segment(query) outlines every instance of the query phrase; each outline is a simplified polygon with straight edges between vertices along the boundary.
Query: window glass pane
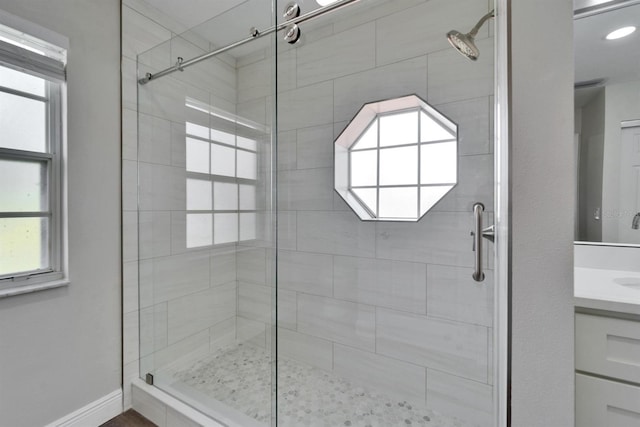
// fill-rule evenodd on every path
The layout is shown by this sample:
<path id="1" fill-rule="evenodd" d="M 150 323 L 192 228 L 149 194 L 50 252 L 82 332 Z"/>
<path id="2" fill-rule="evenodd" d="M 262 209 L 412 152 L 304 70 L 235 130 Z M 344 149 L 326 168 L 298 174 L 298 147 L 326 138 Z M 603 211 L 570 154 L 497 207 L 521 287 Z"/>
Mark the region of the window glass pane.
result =
<path id="1" fill-rule="evenodd" d="M 247 149 L 253 151 L 257 151 L 257 141 L 255 140 L 238 136 L 237 139 L 237 145 L 238 147 Z"/>
<path id="2" fill-rule="evenodd" d="M 367 130 L 363 134 L 360 138 L 352 148 L 353 149 L 359 149 L 372 148 L 377 147 L 378 143 L 378 129 L 377 120 L 374 120 Z"/>
<path id="3" fill-rule="evenodd" d="M 457 156 L 456 141 L 451 142 L 429 144 L 421 146 L 421 184 L 434 184 L 457 183 Z"/>
<path id="4" fill-rule="evenodd" d="M 257 179 L 257 155 L 254 153 L 238 150 L 237 154 L 238 164 L 237 176 L 240 178 L 250 179 L 254 180 Z"/>
<path id="5" fill-rule="evenodd" d="M 33 76 L 29 74 L 1 66 L 0 67 L 0 85 L 5 87 L 43 97 L 45 97 L 45 86 L 46 81 L 41 78 Z"/>
<path id="6" fill-rule="evenodd" d="M 236 149 L 215 144 L 211 144 L 211 173 L 217 175 L 235 177 L 236 168 L 235 165 L 235 155 Z"/>
<path id="7" fill-rule="evenodd" d="M 421 197 L 420 201 L 421 215 L 423 215 L 437 203 L 453 186 L 449 185 L 450 186 L 443 186 L 421 187 Z"/>
<path id="8" fill-rule="evenodd" d="M 218 244 L 229 243 L 238 241 L 238 214 L 234 213 L 224 213 L 220 214 L 214 214 L 214 244 Z"/>
<path id="9" fill-rule="evenodd" d="M 418 146 L 386 149 L 380 150 L 380 185 L 416 185 L 418 178 Z"/>
<path id="10" fill-rule="evenodd" d="M 240 213 L 240 241 L 252 240 L 256 238 L 256 225 L 257 215 L 254 213 Z"/>
<path id="11" fill-rule="evenodd" d="M 362 201 L 373 214 L 375 217 L 377 214 L 377 189 L 353 189 L 354 194 Z"/>
<path id="12" fill-rule="evenodd" d="M 187 248 L 191 248 L 204 246 L 208 246 L 212 244 L 212 214 L 187 214 L 186 222 L 187 226 L 186 243 Z"/>
<path id="13" fill-rule="evenodd" d="M 389 146 L 418 143 L 418 111 L 409 112 L 384 116 L 380 117 L 380 146 Z"/>
<path id="14" fill-rule="evenodd" d="M 209 174 L 209 158 L 210 160 L 209 149 L 210 143 L 190 138 L 186 138 L 186 167 L 187 171 Z"/>
<path id="15" fill-rule="evenodd" d="M 214 141 L 235 146 L 235 142 L 236 136 L 232 134 L 214 129 L 210 129 L 211 137 L 210 137 L 212 141 Z"/>
<path id="16" fill-rule="evenodd" d="M 380 195 L 379 216 L 386 218 L 416 218 L 418 206 L 418 191 L 417 187 L 399 187 L 394 188 L 380 188 Z"/>
<path id="17" fill-rule="evenodd" d="M 214 182 L 214 210 L 231 210 L 235 211 L 238 210 L 238 185 L 236 184 L 219 182 Z"/>
<path id="18" fill-rule="evenodd" d="M 48 244 L 48 218 L 0 218 L 0 275 L 4 275 L 46 269 L 50 266 Z"/>
<path id="19" fill-rule="evenodd" d="M 240 185 L 240 210 L 256 210 L 256 186 L 250 185 Z"/>
<path id="20" fill-rule="evenodd" d="M 47 182 L 46 163 L 41 162 L 17 161 L 0 159 L 0 211 L 5 212 L 39 212 L 48 210 L 48 201 Z"/>
<path id="21" fill-rule="evenodd" d="M 378 150 L 371 150 L 373 151 L 353 152 L 351 154 L 351 186 L 373 186 L 377 185 L 377 162 Z"/>
<path id="22" fill-rule="evenodd" d="M 195 136 L 206 139 L 209 139 L 209 133 L 210 129 L 207 127 L 195 124 L 190 122 L 186 122 L 186 134 L 189 135 Z"/>
<path id="23" fill-rule="evenodd" d="M 455 137 L 445 128 L 423 112 L 421 112 L 421 133 L 420 142 L 426 142 L 444 140 L 454 139 Z"/>
<path id="24" fill-rule="evenodd" d="M 46 126 L 46 106 L 44 102 L 21 97 L 6 93 L 0 92 L 0 147 L 23 150 L 38 152 L 47 152 Z"/>
<path id="25" fill-rule="evenodd" d="M 210 181 L 191 179 L 187 179 L 187 210 L 212 210 L 212 200 L 211 183 Z"/>

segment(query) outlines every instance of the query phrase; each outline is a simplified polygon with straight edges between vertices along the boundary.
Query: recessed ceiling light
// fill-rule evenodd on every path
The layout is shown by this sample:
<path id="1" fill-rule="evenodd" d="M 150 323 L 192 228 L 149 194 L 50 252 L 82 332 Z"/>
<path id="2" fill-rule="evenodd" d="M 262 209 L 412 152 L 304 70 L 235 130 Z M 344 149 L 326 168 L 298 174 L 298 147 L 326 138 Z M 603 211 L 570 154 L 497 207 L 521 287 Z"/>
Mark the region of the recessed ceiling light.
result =
<path id="1" fill-rule="evenodd" d="M 635 32 L 636 28 L 635 26 L 628 26 L 626 27 L 620 28 L 608 34 L 606 37 L 607 40 L 613 40 L 625 37 Z"/>
<path id="2" fill-rule="evenodd" d="M 317 3 L 321 6 L 326 6 L 330 4 L 334 3 L 338 0 L 316 0 Z"/>

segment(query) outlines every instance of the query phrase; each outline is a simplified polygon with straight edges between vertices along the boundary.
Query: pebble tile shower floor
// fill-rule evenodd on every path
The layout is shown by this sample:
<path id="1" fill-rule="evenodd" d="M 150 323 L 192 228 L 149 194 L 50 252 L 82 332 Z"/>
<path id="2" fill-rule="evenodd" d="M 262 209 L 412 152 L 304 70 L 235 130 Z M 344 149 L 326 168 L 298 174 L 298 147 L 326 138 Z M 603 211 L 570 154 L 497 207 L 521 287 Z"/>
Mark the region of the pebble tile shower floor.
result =
<path id="1" fill-rule="evenodd" d="M 412 402 L 396 399 L 374 391 L 362 388 L 334 374 L 288 359 L 280 359 L 279 363 L 278 382 L 278 425 L 289 427 L 339 427 L 343 426 L 362 427 L 421 426 L 436 427 L 469 427 L 470 425 L 456 419 L 445 417 Z M 174 378 L 227 405 L 246 414 L 268 426 L 271 415 L 271 383 L 270 356 L 268 352 L 255 346 L 239 344 L 219 350 L 187 368 L 176 372 Z"/>

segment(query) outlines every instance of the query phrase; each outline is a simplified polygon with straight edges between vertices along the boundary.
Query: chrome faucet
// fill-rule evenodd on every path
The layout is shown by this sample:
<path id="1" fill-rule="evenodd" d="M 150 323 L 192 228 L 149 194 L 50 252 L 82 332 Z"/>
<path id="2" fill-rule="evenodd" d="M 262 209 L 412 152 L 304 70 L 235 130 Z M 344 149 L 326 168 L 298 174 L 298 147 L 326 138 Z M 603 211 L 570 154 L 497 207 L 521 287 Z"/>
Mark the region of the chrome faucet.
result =
<path id="1" fill-rule="evenodd" d="M 639 229 L 640 227 L 640 212 L 638 212 L 634 217 L 632 221 L 632 229 Z"/>

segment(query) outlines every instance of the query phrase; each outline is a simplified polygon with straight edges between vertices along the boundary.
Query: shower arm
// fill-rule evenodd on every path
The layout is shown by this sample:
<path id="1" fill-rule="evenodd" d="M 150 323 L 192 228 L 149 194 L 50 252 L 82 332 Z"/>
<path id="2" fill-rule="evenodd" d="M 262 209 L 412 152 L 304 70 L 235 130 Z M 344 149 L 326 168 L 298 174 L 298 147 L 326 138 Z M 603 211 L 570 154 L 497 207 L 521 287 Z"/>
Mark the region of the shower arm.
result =
<path id="1" fill-rule="evenodd" d="M 339 9 L 362 0 L 340 0 L 307 13 L 260 31 L 254 28 L 250 29 L 250 37 L 246 38 L 223 47 L 185 61 L 179 61 L 173 66 L 165 69 L 156 73 L 146 73 L 145 77 L 139 79 L 137 83 L 144 85 L 151 81 L 178 71 L 182 71 L 186 68 L 240 46 L 262 37 L 285 29 L 292 25 L 308 21 L 325 14 Z"/>
<path id="2" fill-rule="evenodd" d="M 469 31 L 468 35 L 471 37 L 475 37 L 482 26 L 487 20 L 494 17 L 495 15 L 495 9 L 493 9 L 479 20 L 477 24 Z"/>

